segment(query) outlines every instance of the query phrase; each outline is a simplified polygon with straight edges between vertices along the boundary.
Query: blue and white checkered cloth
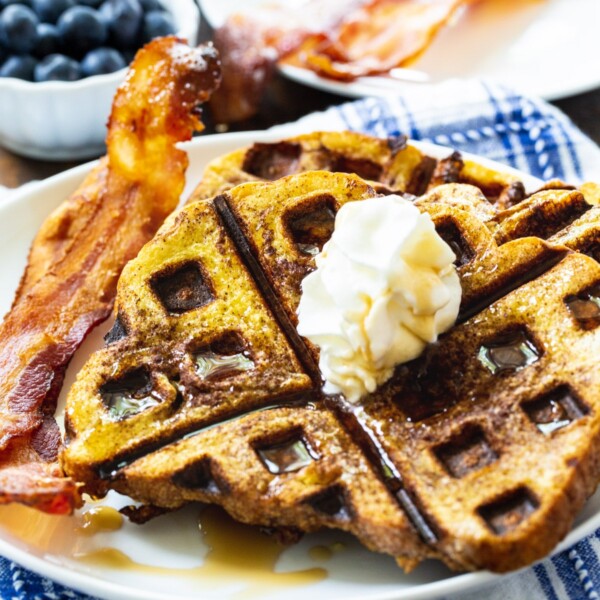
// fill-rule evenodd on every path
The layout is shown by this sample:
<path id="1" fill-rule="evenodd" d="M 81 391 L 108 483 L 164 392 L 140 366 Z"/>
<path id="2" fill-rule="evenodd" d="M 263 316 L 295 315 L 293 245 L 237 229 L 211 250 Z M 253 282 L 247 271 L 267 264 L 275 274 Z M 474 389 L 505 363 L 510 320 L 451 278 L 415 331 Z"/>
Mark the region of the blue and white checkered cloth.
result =
<path id="1" fill-rule="evenodd" d="M 574 184 L 584 181 L 600 181 L 600 149 L 576 127 L 565 114 L 541 99 L 524 96 L 497 84 L 472 80 L 451 80 L 438 84 L 414 87 L 400 97 L 371 98 L 346 104 L 304 117 L 295 124 L 299 131 L 322 129 L 329 130 L 349 129 L 383 137 L 402 133 L 415 140 L 422 140 L 487 157 L 545 180 L 559 178 Z"/>
<path id="2" fill-rule="evenodd" d="M 541 100 L 524 96 L 495 84 L 476 81 L 452 80 L 440 84 L 418 86 L 398 97 L 369 99 L 353 102 L 305 117 L 293 126 L 299 131 L 314 129 L 350 129 L 380 136 L 407 134 L 411 139 L 428 141 L 490 158 L 543 179 L 559 178 L 574 184 L 589 180 L 600 181 L 600 150 L 560 111 Z M 489 588 L 482 591 L 445 597 L 454 600 L 479 600 L 484 593 L 487 600 L 589 600 L 600 599 L 600 530 L 572 547 L 526 570 L 500 578 Z M 90 598 L 30 572 L 8 560 L 0 558 L 0 600 L 86 600 Z M 285 134 L 291 131 L 286 125 Z"/>

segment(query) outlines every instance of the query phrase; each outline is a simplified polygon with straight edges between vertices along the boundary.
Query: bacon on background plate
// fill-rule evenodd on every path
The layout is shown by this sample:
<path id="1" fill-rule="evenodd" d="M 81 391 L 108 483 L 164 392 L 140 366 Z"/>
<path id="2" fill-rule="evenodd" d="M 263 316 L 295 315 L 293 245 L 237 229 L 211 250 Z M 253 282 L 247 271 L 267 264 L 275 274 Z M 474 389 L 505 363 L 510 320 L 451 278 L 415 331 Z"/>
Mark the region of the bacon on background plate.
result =
<path id="1" fill-rule="evenodd" d="M 254 6 L 251 12 L 233 13 L 224 24 L 215 31 L 214 42 L 222 58 L 222 84 L 210 100 L 211 111 L 216 123 L 231 123 L 247 119 L 256 113 L 266 88 L 272 77 L 277 61 L 296 49 L 310 35 L 332 29 L 349 11 L 362 4 L 364 0 L 309 0 L 292 6 L 266 2 L 258 7 Z"/>
<path id="2" fill-rule="evenodd" d="M 210 104 L 216 123 L 232 123 L 250 118 L 256 113 L 278 61 L 310 69 L 323 76 L 339 80 L 349 81 L 361 76 L 387 73 L 394 68 L 404 66 L 425 51 L 437 33 L 461 7 L 478 0 L 308 0 L 303 3 L 265 4 L 246 12 L 242 11 L 230 16 L 226 23 L 215 32 L 215 43 L 221 54 L 223 65 L 223 83 L 211 100 Z"/>
<path id="3" fill-rule="evenodd" d="M 358 77 L 387 73 L 393 68 L 405 66 L 424 52 L 440 29 L 444 26 L 461 6 L 466 4 L 471 0 L 372 0 L 346 16 L 339 25 L 330 32 L 324 32 L 307 37 L 288 59 L 291 63 L 307 67 L 324 76 L 340 80 L 352 80 Z"/>

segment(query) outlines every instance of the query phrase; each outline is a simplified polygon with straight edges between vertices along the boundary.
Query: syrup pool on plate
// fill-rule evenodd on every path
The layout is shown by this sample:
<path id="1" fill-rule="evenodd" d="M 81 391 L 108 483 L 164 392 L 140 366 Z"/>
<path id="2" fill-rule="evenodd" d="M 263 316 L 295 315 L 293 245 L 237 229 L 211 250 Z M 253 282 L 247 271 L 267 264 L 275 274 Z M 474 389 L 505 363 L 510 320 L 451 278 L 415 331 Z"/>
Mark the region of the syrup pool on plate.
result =
<path id="1" fill-rule="evenodd" d="M 200 565 L 182 567 L 147 564 L 142 557 L 131 552 L 110 535 L 119 532 L 126 522 L 116 508 L 96 502 L 90 502 L 74 516 L 61 516 L 51 515 L 17 504 L 0 507 L 0 529 L 42 555 L 51 556 L 60 554 L 88 568 L 125 572 L 161 577 L 196 578 L 204 583 L 241 580 L 244 586 L 230 597 L 256 598 L 292 587 L 309 585 L 324 580 L 328 575 L 327 570 L 319 566 L 279 572 L 277 564 L 286 547 L 256 528 L 236 522 L 218 507 L 209 506 L 201 510 L 198 522 L 199 528 L 198 535 L 208 548 Z M 333 554 L 343 548 L 343 543 L 330 545 L 316 545 L 308 549 L 307 554 L 313 562 L 322 563 L 330 559 Z M 140 526 L 127 524 L 136 528 Z"/>

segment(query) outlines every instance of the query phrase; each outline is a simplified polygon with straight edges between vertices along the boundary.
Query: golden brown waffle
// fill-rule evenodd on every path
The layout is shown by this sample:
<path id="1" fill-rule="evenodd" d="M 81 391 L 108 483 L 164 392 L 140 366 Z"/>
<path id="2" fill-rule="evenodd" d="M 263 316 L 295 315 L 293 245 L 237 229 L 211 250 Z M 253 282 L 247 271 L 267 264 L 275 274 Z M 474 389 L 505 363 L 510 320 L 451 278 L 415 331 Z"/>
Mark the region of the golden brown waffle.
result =
<path id="1" fill-rule="evenodd" d="M 137 260 L 129 263 L 120 279 L 117 304 L 118 316 L 116 324 L 108 337 L 109 347 L 95 354 L 85 368 L 73 396 L 80 396 L 85 405 L 70 405 L 66 415 L 67 428 L 83 432 L 70 444 L 86 452 L 82 468 L 92 469 L 93 465 L 124 453 L 136 452 L 136 448 L 164 444 L 166 431 L 173 440 L 192 432 L 198 424 L 219 421 L 240 410 L 250 410 L 312 389 L 311 381 L 302 371 L 294 353 L 239 258 L 234 246 L 223 230 L 212 203 L 199 203 L 167 220 L 152 244 L 144 247 Z M 87 481 L 96 476 L 94 472 L 83 472 L 78 468 L 72 472 L 77 480 Z M 94 493 L 102 493 L 106 487 L 99 481 Z M 223 355 L 230 357 L 226 364 L 216 358 Z"/>
<path id="2" fill-rule="evenodd" d="M 491 202 L 502 207 L 511 206 L 525 197 L 525 191 L 522 183 L 517 177 L 462 158 L 459 153 L 451 153 L 445 160 L 438 160 L 426 155 L 401 136 L 384 139 L 347 131 L 337 132 L 315 132 L 271 143 L 256 143 L 250 147 L 240 149 L 211 161 L 206 168 L 201 181 L 188 202 L 212 198 L 241 183 L 252 181 L 272 181 L 284 176 L 315 170 L 354 173 L 369 182 L 377 191 L 407 193 L 418 196 L 442 183 L 469 183 L 479 188 Z"/>
<path id="3" fill-rule="evenodd" d="M 105 348 L 94 355 L 81 373 L 68 398 L 65 469 L 96 495 L 113 488 L 145 504 L 171 509 L 193 500 L 219 503 L 240 521 L 310 531 L 326 525 L 353 532 L 368 548 L 392 554 L 405 569 L 428 557 L 439 558 L 453 568 L 504 571 L 524 566 L 548 553 L 570 528 L 576 514 L 600 477 L 600 376 L 596 364 L 600 346 L 600 266 L 597 261 L 600 207 L 590 207 L 577 190 L 544 191 L 522 202 L 517 209 L 488 209 L 481 192 L 471 186 L 443 185 L 417 201 L 421 209 L 430 213 L 439 231 L 455 249 L 464 295 L 458 324 L 414 362 L 399 367 L 391 380 L 355 407 L 340 397 L 322 397 L 314 347 L 306 346 L 293 328 L 300 279 L 313 265 L 313 255 L 330 234 L 332 216 L 343 203 L 373 197 L 374 189 L 354 175 L 313 171 L 271 183 L 248 183 L 210 200 L 189 205 L 170 221 L 123 274 L 117 300 L 118 320 Z M 223 371 L 197 373 L 203 356 L 229 364 Z M 110 408 L 121 402 L 133 407 L 130 415 Z"/>

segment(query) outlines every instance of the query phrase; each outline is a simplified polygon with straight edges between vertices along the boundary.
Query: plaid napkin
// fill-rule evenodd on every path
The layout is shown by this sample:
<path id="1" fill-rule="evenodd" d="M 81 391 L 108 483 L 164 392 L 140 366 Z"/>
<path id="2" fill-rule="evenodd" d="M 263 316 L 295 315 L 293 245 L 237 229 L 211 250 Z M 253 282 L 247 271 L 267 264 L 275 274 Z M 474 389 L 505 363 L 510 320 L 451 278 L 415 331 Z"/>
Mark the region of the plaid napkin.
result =
<path id="1" fill-rule="evenodd" d="M 301 118 L 293 127 L 299 131 L 349 129 L 382 137 L 402 133 L 415 140 L 421 140 L 484 156 L 546 180 L 557 178 L 576 184 L 584 180 L 600 181 L 600 149 L 576 127 L 564 113 L 540 99 L 522 95 L 497 84 L 472 80 L 454 79 L 439 84 L 414 87 L 400 97 L 371 98 L 349 103 Z M 289 131 L 289 125 L 282 125 L 281 130 Z"/>
<path id="2" fill-rule="evenodd" d="M 380 136 L 403 133 L 416 140 L 423 140 L 484 156 L 544 179 L 559 178 L 571 183 L 593 180 L 600 181 L 600 150 L 559 111 L 542 100 L 524 96 L 495 84 L 477 81 L 451 80 L 440 84 L 414 87 L 400 97 L 372 98 L 349 103 L 307 116 L 290 126 L 281 126 L 282 135 L 318 129 L 350 129 Z M 484 592 L 486 600 L 541 599 L 600 600 L 600 529 L 572 547 L 524 571 L 499 578 L 486 590 L 443 597 L 454 600 L 479 600 Z M 86 600 L 90 598 L 28 571 L 7 559 L 0 558 L 0 600 Z"/>

